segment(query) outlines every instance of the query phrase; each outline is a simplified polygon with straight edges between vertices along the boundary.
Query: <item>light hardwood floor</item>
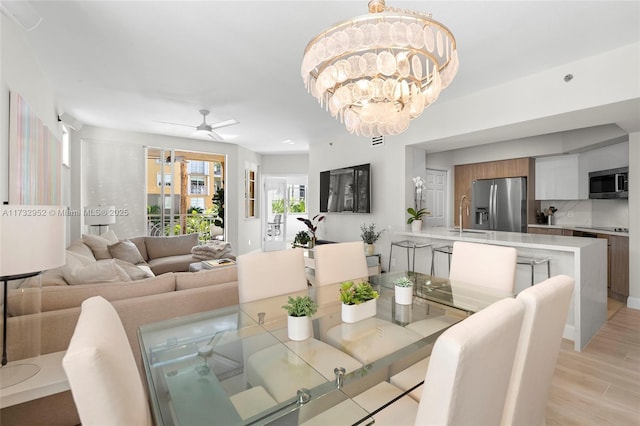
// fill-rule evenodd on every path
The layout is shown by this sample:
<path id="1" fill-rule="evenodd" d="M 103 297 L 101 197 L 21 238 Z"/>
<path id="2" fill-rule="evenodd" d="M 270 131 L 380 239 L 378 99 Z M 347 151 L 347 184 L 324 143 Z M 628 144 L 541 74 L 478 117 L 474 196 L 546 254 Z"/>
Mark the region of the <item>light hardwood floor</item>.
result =
<path id="1" fill-rule="evenodd" d="M 562 346 L 554 376 L 546 413 L 546 422 L 547 426 L 558 425 L 614 425 L 619 426 L 640 425 L 640 311 L 621 306 L 610 304 L 609 308 L 610 318 L 581 353 L 573 350 L 573 342 L 563 340 Z"/>

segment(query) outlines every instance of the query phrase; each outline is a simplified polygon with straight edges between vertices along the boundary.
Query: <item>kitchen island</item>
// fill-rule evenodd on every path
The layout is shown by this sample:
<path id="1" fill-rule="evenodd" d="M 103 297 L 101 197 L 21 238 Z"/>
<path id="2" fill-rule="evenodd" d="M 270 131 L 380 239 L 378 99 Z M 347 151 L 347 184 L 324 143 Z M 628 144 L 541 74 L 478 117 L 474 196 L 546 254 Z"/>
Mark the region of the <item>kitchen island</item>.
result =
<path id="1" fill-rule="evenodd" d="M 415 232 L 408 230 L 397 232 L 398 236 L 413 238 L 432 243 L 433 247 L 452 245 L 454 241 L 463 241 L 508 246 L 516 248 L 519 256 L 540 258 L 548 256 L 551 276 L 565 274 L 575 279 L 575 288 L 564 331 L 563 337 L 574 341 L 575 350 L 581 351 L 604 323 L 607 316 L 607 242 L 603 239 L 534 234 L 495 231 L 463 230 L 439 227 L 434 227 Z M 531 267 L 518 265 L 516 276 L 516 293 L 531 285 Z M 416 271 L 428 273 L 431 267 L 431 254 L 419 250 L 416 254 Z M 437 256 L 434 257 L 435 276 L 448 276 L 448 260 L 446 255 Z M 547 278 L 547 267 L 534 268 L 536 283 Z M 397 252 L 398 262 L 404 262 L 402 250 Z"/>

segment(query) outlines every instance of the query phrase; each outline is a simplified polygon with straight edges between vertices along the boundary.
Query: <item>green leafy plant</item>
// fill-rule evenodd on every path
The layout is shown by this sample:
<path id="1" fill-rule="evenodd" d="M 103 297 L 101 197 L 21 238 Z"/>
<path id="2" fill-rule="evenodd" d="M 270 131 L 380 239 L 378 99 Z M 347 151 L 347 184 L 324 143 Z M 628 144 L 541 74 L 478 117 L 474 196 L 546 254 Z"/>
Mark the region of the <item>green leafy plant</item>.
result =
<path id="1" fill-rule="evenodd" d="M 295 235 L 293 243 L 293 246 L 299 245 L 304 246 L 308 244 L 311 240 L 311 238 L 308 232 L 303 230 L 301 230 Z"/>
<path id="2" fill-rule="evenodd" d="M 347 305 L 357 305 L 379 297 L 379 295 L 377 291 L 373 289 L 372 285 L 368 282 L 358 282 L 348 281 L 341 283 L 340 290 L 339 289 L 341 302 Z"/>
<path id="3" fill-rule="evenodd" d="M 413 282 L 408 278 L 403 276 L 404 277 L 398 278 L 398 279 L 394 281 L 394 285 L 400 287 L 409 287 L 413 286 Z"/>
<path id="4" fill-rule="evenodd" d="M 306 316 L 310 317 L 317 312 L 318 305 L 308 296 L 298 296 L 294 298 L 289 295 L 287 304 L 281 307 L 286 310 L 289 316 L 299 317 Z"/>
<path id="5" fill-rule="evenodd" d="M 430 213 L 427 208 L 423 208 L 418 210 L 415 210 L 415 209 L 411 207 L 407 209 L 407 212 L 410 216 L 408 220 L 407 219 L 407 224 L 411 224 L 413 221 L 418 220 L 422 220 L 422 217 L 430 215 Z"/>
<path id="6" fill-rule="evenodd" d="M 362 224 L 360 228 L 361 228 L 361 237 L 365 244 L 374 244 L 379 238 L 384 231 L 384 230 L 377 232 L 375 222 L 370 224 Z"/>
<path id="7" fill-rule="evenodd" d="M 323 215 L 316 215 L 311 219 L 303 218 L 298 216 L 297 220 L 302 221 L 307 227 L 312 238 L 315 238 L 315 234 L 317 230 L 319 223 L 324 220 L 325 216 Z"/>

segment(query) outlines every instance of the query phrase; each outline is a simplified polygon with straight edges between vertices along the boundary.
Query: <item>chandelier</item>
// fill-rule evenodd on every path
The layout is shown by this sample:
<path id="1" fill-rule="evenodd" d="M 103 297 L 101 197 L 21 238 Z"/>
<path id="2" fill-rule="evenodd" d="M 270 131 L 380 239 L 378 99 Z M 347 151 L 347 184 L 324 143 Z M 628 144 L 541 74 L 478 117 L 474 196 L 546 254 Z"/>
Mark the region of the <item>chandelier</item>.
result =
<path id="1" fill-rule="evenodd" d="M 427 14 L 386 7 L 384 0 L 370 0 L 369 13 L 335 25 L 320 34 L 310 41 L 305 50 L 301 68 L 301 73 L 306 88 L 333 117 L 340 120 L 349 132 L 364 136 L 395 135 L 406 131 L 411 120 L 421 115 L 424 109 L 437 100 L 442 89 L 446 88 L 456 75 L 459 65 L 455 39 L 450 30 Z"/>

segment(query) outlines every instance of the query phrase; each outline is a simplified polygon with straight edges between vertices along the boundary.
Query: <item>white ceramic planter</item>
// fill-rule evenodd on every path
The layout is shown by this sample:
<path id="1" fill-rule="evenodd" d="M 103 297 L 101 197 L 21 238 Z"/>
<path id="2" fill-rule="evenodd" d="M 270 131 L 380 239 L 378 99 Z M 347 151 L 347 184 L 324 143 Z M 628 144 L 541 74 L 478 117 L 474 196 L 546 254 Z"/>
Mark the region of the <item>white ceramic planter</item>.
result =
<path id="1" fill-rule="evenodd" d="M 423 221 L 421 220 L 415 220 L 411 222 L 411 231 L 414 232 L 418 232 L 422 229 L 422 225 Z"/>
<path id="2" fill-rule="evenodd" d="M 413 286 L 407 287 L 394 286 L 395 288 L 395 303 L 402 305 L 412 305 L 413 290 Z"/>
<path id="3" fill-rule="evenodd" d="M 342 309 L 341 313 L 342 321 L 346 323 L 354 323 L 367 318 L 372 317 L 376 315 L 376 298 L 365 302 L 358 305 L 350 305 L 342 304 Z"/>
<path id="4" fill-rule="evenodd" d="M 365 244 L 365 251 L 366 255 L 373 255 L 375 251 L 375 245 L 373 244 Z"/>
<path id="5" fill-rule="evenodd" d="M 288 339 L 295 341 L 300 341 L 308 339 L 311 335 L 311 318 L 307 316 L 300 317 L 288 316 Z"/>

